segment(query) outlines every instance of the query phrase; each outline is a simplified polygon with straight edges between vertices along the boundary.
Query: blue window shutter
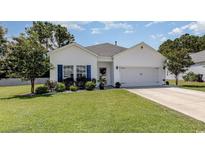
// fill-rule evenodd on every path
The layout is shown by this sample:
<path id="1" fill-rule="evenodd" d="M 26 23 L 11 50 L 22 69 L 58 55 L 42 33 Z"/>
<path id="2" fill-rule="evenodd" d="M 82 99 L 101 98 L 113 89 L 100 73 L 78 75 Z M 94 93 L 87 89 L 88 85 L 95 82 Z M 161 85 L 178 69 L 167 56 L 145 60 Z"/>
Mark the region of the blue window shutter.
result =
<path id="1" fill-rule="evenodd" d="M 58 68 L 57 70 L 58 72 L 58 82 L 62 82 L 63 80 L 63 65 L 58 65 L 57 69 Z"/>
<path id="2" fill-rule="evenodd" d="M 90 82 L 91 80 L 91 65 L 87 65 L 87 78 Z"/>

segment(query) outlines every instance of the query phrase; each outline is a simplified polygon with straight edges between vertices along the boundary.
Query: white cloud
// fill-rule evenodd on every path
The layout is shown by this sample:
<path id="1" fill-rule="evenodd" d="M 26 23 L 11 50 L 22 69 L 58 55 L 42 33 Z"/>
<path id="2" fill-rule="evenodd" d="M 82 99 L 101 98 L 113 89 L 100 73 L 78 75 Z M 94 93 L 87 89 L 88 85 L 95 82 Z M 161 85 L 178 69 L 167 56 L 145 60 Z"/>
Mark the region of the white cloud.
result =
<path id="1" fill-rule="evenodd" d="M 131 34 L 135 32 L 134 30 L 127 30 L 123 32 L 126 34 Z"/>
<path id="2" fill-rule="evenodd" d="M 119 29 L 123 30 L 125 34 L 130 34 L 135 32 L 134 29 L 135 28 L 131 25 L 125 22 L 118 22 L 107 21 L 103 22 L 99 22 L 103 24 L 103 27 L 97 28 L 92 28 L 91 31 L 92 34 L 99 34 L 103 32 L 104 31 L 115 29 Z"/>
<path id="3" fill-rule="evenodd" d="M 175 28 L 170 32 L 167 34 L 174 35 L 181 35 L 183 33 L 183 29 L 181 28 L 175 27 L 177 28 Z"/>
<path id="4" fill-rule="evenodd" d="M 198 33 L 202 32 L 203 34 L 205 31 L 205 21 L 199 21 L 197 22 L 193 22 L 186 26 L 187 29 L 188 27 L 188 29 Z"/>
<path id="5" fill-rule="evenodd" d="M 92 28 L 91 30 L 91 34 L 100 34 L 101 32 L 102 31 L 98 28 Z"/>
<path id="6" fill-rule="evenodd" d="M 106 30 L 113 29 L 120 29 L 129 30 L 133 28 L 132 25 L 129 24 L 124 22 L 125 23 L 119 22 L 102 22 L 105 24 L 105 28 Z"/>
<path id="7" fill-rule="evenodd" d="M 195 21 L 197 22 L 192 22 L 188 24 L 181 27 L 177 27 L 175 28 L 170 32 L 167 34 L 176 35 L 186 33 L 183 31 L 188 30 L 189 30 L 196 34 L 198 34 L 205 33 L 205 21 Z"/>
<path id="8" fill-rule="evenodd" d="M 157 40 L 161 42 L 163 42 L 167 40 L 167 38 L 162 34 L 154 34 L 156 35 L 153 34 L 149 36 L 154 40 Z"/>
<path id="9" fill-rule="evenodd" d="M 151 21 L 153 22 L 149 22 L 149 23 L 145 25 L 145 27 L 149 27 L 155 24 L 162 23 L 166 21 Z"/>
<path id="10" fill-rule="evenodd" d="M 83 26 L 90 23 L 90 21 L 55 21 L 53 23 L 55 24 L 59 24 L 65 27 L 66 27 L 70 30 L 74 30 L 81 31 L 85 30 L 85 28 Z"/>
<path id="11" fill-rule="evenodd" d="M 163 42 L 167 40 L 167 38 L 163 36 L 164 37 L 161 37 L 160 41 Z"/>
<path id="12" fill-rule="evenodd" d="M 69 29 L 81 31 L 86 29 L 81 26 L 77 24 L 70 24 L 67 26 L 68 28 Z"/>

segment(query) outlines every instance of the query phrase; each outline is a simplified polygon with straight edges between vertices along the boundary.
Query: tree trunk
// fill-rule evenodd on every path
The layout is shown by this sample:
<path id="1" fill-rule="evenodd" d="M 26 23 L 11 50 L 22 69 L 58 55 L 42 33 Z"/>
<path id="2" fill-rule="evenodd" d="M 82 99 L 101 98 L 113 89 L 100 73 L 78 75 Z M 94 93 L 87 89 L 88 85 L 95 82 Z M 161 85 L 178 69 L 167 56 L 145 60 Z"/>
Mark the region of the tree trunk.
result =
<path id="1" fill-rule="evenodd" d="M 175 75 L 176 81 L 176 86 L 178 86 L 178 75 Z"/>
<path id="2" fill-rule="evenodd" d="M 31 79 L 31 91 L 32 95 L 34 92 L 35 80 L 36 79 Z"/>

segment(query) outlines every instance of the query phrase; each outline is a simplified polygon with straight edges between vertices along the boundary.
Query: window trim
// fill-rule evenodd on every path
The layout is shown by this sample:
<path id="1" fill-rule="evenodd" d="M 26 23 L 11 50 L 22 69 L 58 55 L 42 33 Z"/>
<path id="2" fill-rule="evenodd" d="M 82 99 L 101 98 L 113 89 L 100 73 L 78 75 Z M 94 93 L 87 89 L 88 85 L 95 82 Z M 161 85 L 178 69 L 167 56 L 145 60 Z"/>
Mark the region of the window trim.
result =
<path id="1" fill-rule="evenodd" d="M 72 67 L 73 80 L 74 78 L 74 65 L 63 65 L 63 79 L 70 78 L 68 77 L 69 76 L 65 77 L 65 67 Z"/>
<path id="2" fill-rule="evenodd" d="M 85 67 L 84 74 L 85 72 L 85 78 L 87 78 L 87 65 L 76 65 L 76 80 L 78 77 L 78 67 L 83 67 L 81 66 Z"/>

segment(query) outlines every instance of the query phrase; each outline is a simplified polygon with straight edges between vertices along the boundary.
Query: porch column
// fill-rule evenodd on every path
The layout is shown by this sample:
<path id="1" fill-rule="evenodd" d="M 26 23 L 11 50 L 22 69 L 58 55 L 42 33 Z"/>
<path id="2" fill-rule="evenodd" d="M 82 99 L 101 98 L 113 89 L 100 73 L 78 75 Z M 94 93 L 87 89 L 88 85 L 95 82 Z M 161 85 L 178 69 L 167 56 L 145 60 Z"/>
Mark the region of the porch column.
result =
<path id="1" fill-rule="evenodd" d="M 76 81 L 77 75 L 77 66 L 75 65 L 73 65 L 73 71 L 74 77 L 74 81 Z"/>

